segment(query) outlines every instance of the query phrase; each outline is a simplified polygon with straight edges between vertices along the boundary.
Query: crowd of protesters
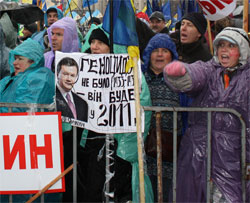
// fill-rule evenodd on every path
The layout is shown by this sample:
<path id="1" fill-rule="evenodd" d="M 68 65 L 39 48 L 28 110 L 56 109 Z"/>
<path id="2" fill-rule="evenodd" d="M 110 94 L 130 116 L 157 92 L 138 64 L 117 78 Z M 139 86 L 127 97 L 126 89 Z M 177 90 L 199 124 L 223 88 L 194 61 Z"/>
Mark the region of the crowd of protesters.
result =
<path id="1" fill-rule="evenodd" d="M 214 53 L 210 53 L 207 41 L 207 21 L 202 13 L 186 13 L 176 25 L 174 31 L 170 31 L 166 25 L 165 17 L 161 12 L 157 11 L 148 16 L 144 13 L 136 14 L 136 29 L 139 40 L 142 80 L 140 95 L 141 106 L 185 107 L 222 107 L 231 108 L 240 112 L 246 124 L 246 161 L 250 164 L 250 42 L 247 34 L 243 29 L 234 27 L 233 23 L 217 24 L 222 26 L 215 31 L 213 40 Z M 88 105 L 83 101 L 78 104 L 77 97 L 71 90 L 78 73 L 76 64 L 71 60 L 63 61 L 59 68 L 55 66 L 55 52 L 60 51 L 65 53 L 80 52 L 91 54 L 110 54 L 110 43 L 109 34 L 103 30 L 101 20 L 96 18 L 88 23 L 89 29 L 88 33 L 83 37 L 75 21 L 69 17 L 64 17 L 61 10 L 53 6 L 46 10 L 44 17 L 44 29 L 37 31 L 36 23 L 24 25 L 23 36 L 18 36 L 17 28 L 6 12 L 0 17 L 0 102 L 31 103 L 49 104 L 55 102 L 55 94 L 60 95 L 66 106 L 60 106 L 56 103 L 57 111 L 61 111 L 63 116 L 71 115 L 77 119 L 88 120 Z M 177 191 L 177 202 L 206 202 L 206 161 L 207 121 L 206 114 L 200 113 L 180 113 L 177 117 L 178 150 Z M 241 146 L 241 127 L 236 117 L 229 113 L 212 113 L 212 140 L 212 197 L 214 202 L 242 202 L 241 168 L 240 164 Z M 77 202 L 105 202 L 105 139 L 103 134 L 77 127 Z M 137 140 L 136 133 L 114 134 L 115 142 L 113 147 L 114 153 L 114 176 L 110 186 L 114 192 L 113 202 L 124 202 L 135 201 L 133 177 L 138 175 Z M 156 137 L 155 112 L 145 112 L 145 129 L 143 135 L 145 142 L 146 184 L 150 197 L 147 201 L 158 202 L 157 188 L 157 168 L 155 143 Z M 173 118 L 171 112 L 162 112 L 161 127 L 162 142 L 163 202 L 172 202 L 173 152 Z M 45 202 L 73 202 L 73 171 L 66 175 L 66 192 L 46 195 Z M 73 141 L 73 128 L 63 129 L 64 163 L 66 169 L 73 161 L 72 145 Z M 63 72 L 69 71 L 73 78 L 67 82 L 71 88 L 61 85 L 59 81 L 55 86 L 55 69 L 59 78 Z M 26 202 L 31 195 L 14 195 L 13 202 Z M 250 179 L 246 183 L 246 200 L 250 203 Z M 129 143 L 135 151 L 120 150 L 121 146 Z M 126 53 L 126 47 L 122 46 L 115 49 L 115 53 Z M 0 202 L 8 202 L 8 195 L 0 195 Z M 67 105 L 69 98 L 73 100 L 74 110 Z M 0 107 L 0 112 L 8 112 L 7 108 Z M 22 112 L 26 109 L 15 108 L 15 112 Z M 86 143 L 82 144 L 82 136 L 87 138 Z M 97 158 L 100 153 L 104 154 L 101 158 Z"/>

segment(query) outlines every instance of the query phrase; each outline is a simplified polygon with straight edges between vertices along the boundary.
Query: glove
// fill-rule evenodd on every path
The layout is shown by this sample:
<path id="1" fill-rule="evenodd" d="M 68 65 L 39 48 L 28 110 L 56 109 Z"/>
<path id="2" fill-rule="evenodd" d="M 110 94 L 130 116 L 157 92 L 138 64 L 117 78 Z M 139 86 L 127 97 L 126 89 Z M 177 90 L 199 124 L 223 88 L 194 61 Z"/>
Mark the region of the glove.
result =
<path id="1" fill-rule="evenodd" d="M 174 62 L 173 62 L 167 65 L 166 66 L 164 69 L 165 73 L 169 76 L 173 76 L 178 77 L 176 76 L 181 76 L 185 75 L 186 71 L 185 66 L 184 67 L 183 63 L 176 61 Z"/>

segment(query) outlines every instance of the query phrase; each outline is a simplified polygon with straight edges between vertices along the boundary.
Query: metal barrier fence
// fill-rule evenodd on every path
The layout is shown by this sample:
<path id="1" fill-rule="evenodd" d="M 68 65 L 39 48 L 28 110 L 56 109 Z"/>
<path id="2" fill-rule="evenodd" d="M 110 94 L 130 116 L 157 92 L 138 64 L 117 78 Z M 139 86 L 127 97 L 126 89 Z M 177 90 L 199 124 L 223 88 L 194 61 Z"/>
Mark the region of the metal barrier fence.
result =
<path id="1" fill-rule="evenodd" d="M 231 113 L 238 117 L 240 121 L 242 126 L 241 131 L 241 169 L 242 191 L 242 198 L 244 203 L 246 200 L 246 179 L 247 175 L 246 166 L 246 125 L 240 114 L 236 110 L 227 108 L 200 108 L 190 107 L 186 108 L 182 107 L 168 107 L 144 106 L 143 109 L 147 111 L 151 111 L 155 112 L 156 116 L 156 126 L 157 134 L 156 132 L 157 142 L 157 167 L 158 183 L 157 187 L 158 191 L 158 202 L 162 202 L 163 198 L 162 189 L 162 160 L 161 151 L 162 153 L 161 138 L 160 124 L 161 120 L 161 112 L 164 111 L 173 112 L 173 188 L 173 202 L 176 202 L 176 189 L 177 183 L 176 185 L 177 163 L 177 112 L 207 112 L 207 154 L 207 171 L 206 180 L 207 184 L 206 188 L 207 197 L 206 202 L 211 202 L 211 191 L 212 187 L 211 174 L 211 117 L 212 112 L 220 112 Z"/>
<path id="2" fill-rule="evenodd" d="M 244 121 L 239 113 L 233 109 L 225 108 L 195 108 L 187 107 L 189 108 L 179 107 L 163 107 L 147 106 L 141 107 L 146 111 L 152 111 L 156 113 L 156 119 L 157 141 L 157 164 L 158 186 L 158 202 L 162 202 L 163 197 L 162 190 L 162 170 L 160 170 L 162 166 L 161 145 L 161 135 L 160 128 L 161 116 L 161 112 L 164 111 L 173 112 L 173 202 L 176 202 L 176 185 L 177 163 L 177 116 L 178 112 L 207 112 L 208 119 L 207 122 L 207 144 L 208 142 L 207 151 L 207 173 L 206 177 L 207 187 L 207 202 L 211 202 L 211 189 L 212 187 L 211 174 L 211 116 L 212 112 L 220 112 L 231 113 L 238 117 L 240 121 L 242 126 L 241 131 L 241 143 L 242 147 L 241 156 L 241 162 L 242 194 L 242 198 L 244 203 L 246 199 L 246 126 Z M 55 104 L 34 104 L 12 103 L 0 103 L 0 107 L 7 107 L 9 112 L 13 112 L 13 108 L 26 108 L 27 112 L 46 111 L 55 111 Z M 73 201 L 77 203 L 77 142 L 76 127 L 73 127 L 73 192 Z M 13 202 L 12 199 L 12 195 L 9 195 L 9 203 Z M 41 202 L 44 202 L 44 198 L 42 195 Z M 107 197 L 106 201 L 109 199 Z"/>

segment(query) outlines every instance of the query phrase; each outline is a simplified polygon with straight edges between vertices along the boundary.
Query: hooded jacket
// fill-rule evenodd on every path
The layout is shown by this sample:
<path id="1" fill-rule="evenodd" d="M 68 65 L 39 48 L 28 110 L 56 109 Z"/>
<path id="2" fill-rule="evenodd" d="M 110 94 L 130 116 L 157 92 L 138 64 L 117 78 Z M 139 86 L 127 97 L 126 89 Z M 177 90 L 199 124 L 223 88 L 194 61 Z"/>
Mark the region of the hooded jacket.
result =
<path id="1" fill-rule="evenodd" d="M 52 40 L 51 39 L 52 33 L 51 33 L 54 28 L 59 28 L 64 30 L 62 46 L 61 52 L 69 52 L 67 53 L 75 52 L 79 52 L 78 35 L 77 30 L 76 23 L 72 18 L 68 17 L 65 17 L 60 20 L 57 21 L 51 25 L 48 29 L 48 33 L 49 43 L 52 44 Z M 52 46 L 51 48 L 52 50 L 44 54 L 45 60 L 45 66 L 49 68 L 50 69 L 52 69 L 52 65 L 54 62 L 55 54 Z"/>
<path id="2" fill-rule="evenodd" d="M 37 32 L 36 32 L 33 34 L 31 38 L 34 40 L 39 42 L 42 47 L 45 48 L 44 43 L 44 35 L 45 35 L 47 31 L 48 25 L 47 15 L 48 11 L 52 10 L 52 9 L 57 11 L 58 16 L 58 20 L 63 18 L 63 13 L 60 9 L 55 6 L 52 6 L 48 9 L 47 9 L 46 13 L 44 15 L 44 19 L 45 27 L 47 27 L 41 31 Z"/>
<path id="3" fill-rule="evenodd" d="M 8 66 L 9 53 L 10 49 L 5 46 L 4 35 L 1 24 L 0 26 L 0 80 L 6 76 L 10 74 L 9 65 Z"/>
<path id="4" fill-rule="evenodd" d="M 216 38 L 220 40 L 222 36 L 226 36 L 235 40 L 239 46 L 240 52 L 244 55 L 240 59 L 240 63 L 234 75 L 231 79 L 229 86 L 225 89 L 223 84 L 222 75 L 226 68 L 222 67 L 217 61 L 217 56 L 207 62 L 198 61 L 192 64 L 184 64 L 187 72 L 184 77 L 188 74 L 191 82 L 187 87 L 178 88 L 183 77 L 170 77 L 165 75 L 166 83 L 175 90 L 188 93 L 193 98 L 192 107 L 211 107 L 230 108 L 239 112 L 246 124 L 246 163 L 250 163 L 250 78 L 249 43 L 236 31 L 223 30 Z M 212 138 L 211 143 L 211 157 L 212 161 L 211 172 L 211 179 L 213 183 L 218 190 L 219 196 L 223 197 L 225 202 L 243 202 L 242 196 L 241 167 L 241 124 L 238 117 L 230 113 L 217 112 L 213 112 L 211 124 L 212 125 L 211 134 Z M 182 141 L 178 158 L 177 191 L 177 202 L 206 202 L 206 177 L 207 157 L 206 153 L 207 147 L 207 114 L 200 112 L 189 112 L 189 127 Z M 250 202 L 250 181 L 246 181 L 246 202 Z M 246 51 L 247 48 L 249 53 L 243 54 L 242 51 Z M 215 46 L 215 55 L 217 52 L 217 46 Z M 218 41 L 215 39 L 214 44 L 216 45 Z"/>
<path id="5" fill-rule="evenodd" d="M 47 104 L 53 103 L 53 97 L 55 93 L 55 83 L 54 74 L 48 69 L 44 67 L 44 63 L 43 50 L 39 43 L 31 39 L 28 39 L 14 49 L 15 50 L 10 51 L 9 63 L 10 67 L 11 75 L 6 77 L 0 81 L 0 102 L 28 103 L 32 103 Z M 19 55 L 29 58 L 35 62 L 23 72 L 21 72 L 14 76 L 14 68 L 13 63 L 15 59 L 14 56 Z M 0 112 L 6 112 L 9 110 L 5 108 L 1 108 Z M 12 111 L 24 111 L 26 110 L 16 108 Z"/>

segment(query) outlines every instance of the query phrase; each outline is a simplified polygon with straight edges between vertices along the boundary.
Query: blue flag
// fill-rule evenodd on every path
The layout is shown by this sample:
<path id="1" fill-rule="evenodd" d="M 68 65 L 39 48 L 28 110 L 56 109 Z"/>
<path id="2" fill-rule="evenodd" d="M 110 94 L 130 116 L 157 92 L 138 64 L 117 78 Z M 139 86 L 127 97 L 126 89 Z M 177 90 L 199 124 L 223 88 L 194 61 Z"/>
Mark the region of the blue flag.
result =
<path id="1" fill-rule="evenodd" d="M 177 22 L 181 20 L 182 18 L 182 11 L 179 5 L 177 5 Z"/>
<path id="2" fill-rule="evenodd" d="M 162 10 L 162 11 L 164 15 L 166 21 L 168 21 L 172 19 L 171 12 L 171 5 L 169 0 L 163 5 Z"/>
<path id="3" fill-rule="evenodd" d="M 194 0 L 188 0 L 188 13 L 195 12 L 199 12 L 199 7 L 198 3 Z"/>
<path id="4" fill-rule="evenodd" d="M 116 0 L 114 1 L 113 2 L 113 39 L 115 44 L 118 44 L 128 46 L 138 46 L 138 39 L 136 31 L 135 16 L 133 8 L 131 4 L 130 0 Z M 103 28 L 106 32 L 110 33 L 110 2 L 109 2 L 106 9 L 103 19 Z"/>
<path id="5" fill-rule="evenodd" d="M 185 0 L 183 0 L 181 9 L 182 15 L 183 17 L 185 15 L 186 11 L 186 4 Z"/>
<path id="6" fill-rule="evenodd" d="M 88 7 L 88 2 L 89 2 L 89 4 L 90 6 L 98 2 L 98 0 L 83 0 L 83 9 L 84 7 Z M 87 2 L 87 1 L 89 1 Z"/>
<path id="7" fill-rule="evenodd" d="M 153 12 L 156 11 L 162 11 L 162 9 L 159 1 L 157 0 L 152 0 L 152 6 Z"/>
<path id="8" fill-rule="evenodd" d="M 195 7 L 194 2 L 195 4 L 194 0 L 188 0 L 188 13 L 195 12 Z"/>
<path id="9" fill-rule="evenodd" d="M 147 7 L 146 14 L 150 17 L 153 12 L 153 10 L 151 4 L 149 0 L 147 0 Z"/>

